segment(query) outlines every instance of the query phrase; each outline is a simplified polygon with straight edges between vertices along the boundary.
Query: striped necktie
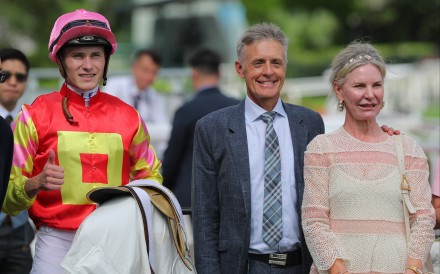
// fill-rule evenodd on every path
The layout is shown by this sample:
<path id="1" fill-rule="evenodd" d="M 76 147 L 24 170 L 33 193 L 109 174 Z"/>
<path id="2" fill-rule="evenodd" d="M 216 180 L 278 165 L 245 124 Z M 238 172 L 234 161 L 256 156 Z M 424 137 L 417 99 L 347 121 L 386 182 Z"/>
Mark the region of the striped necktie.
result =
<path id="1" fill-rule="evenodd" d="M 280 149 L 277 135 L 273 126 L 273 121 L 276 115 L 276 112 L 266 112 L 259 117 L 267 124 L 265 136 L 265 156 L 264 179 L 264 193 L 263 216 L 263 223 L 262 238 L 270 247 L 274 247 L 282 238 L 282 200 L 281 177 L 281 170 Z"/>
<path id="2" fill-rule="evenodd" d="M 141 99 L 141 94 L 137 93 L 139 94 L 136 94 L 133 98 L 133 107 L 137 110 L 139 111 L 139 103 Z"/>
<path id="3" fill-rule="evenodd" d="M 13 117 L 11 115 L 7 115 L 5 118 L 6 121 L 10 126 L 13 120 Z"/>

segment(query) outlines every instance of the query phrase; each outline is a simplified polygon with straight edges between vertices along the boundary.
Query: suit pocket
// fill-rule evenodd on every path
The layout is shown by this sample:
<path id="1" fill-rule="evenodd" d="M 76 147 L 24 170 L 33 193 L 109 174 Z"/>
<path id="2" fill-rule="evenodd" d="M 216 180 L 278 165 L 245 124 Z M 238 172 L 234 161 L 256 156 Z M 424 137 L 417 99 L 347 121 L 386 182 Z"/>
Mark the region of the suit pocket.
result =
<path id="1" fill-rule="evenodd" d="M 219 244 L 218 251 L 220 252 L 224 252 L 228 250 L 228 239 L 221 239 L 219 240 Z"/>

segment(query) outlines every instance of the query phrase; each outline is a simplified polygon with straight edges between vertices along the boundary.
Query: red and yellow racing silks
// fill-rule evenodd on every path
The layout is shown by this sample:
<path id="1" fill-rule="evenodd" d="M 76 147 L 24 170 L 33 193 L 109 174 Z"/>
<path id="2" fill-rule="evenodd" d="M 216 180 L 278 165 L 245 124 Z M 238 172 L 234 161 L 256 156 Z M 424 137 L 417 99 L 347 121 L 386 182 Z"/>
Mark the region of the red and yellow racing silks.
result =
<path id="1" fill-rule="evenodd" d="M 126 185 L 130 180 L 149 179 L 162 183 L 162 177 L 158 171 L 161 165 L 151 144 L 147 128 L 136 110 L 115 97 L 99 91 L 89 102 L 89 106 L 85 106 L 83 98 L 63 85 L 62 91 L 40 96 L 30 105 L 23 106 L 14 128 L 14 156 L 8 190 L 3 209 L 6 213 L 14 215 L 29 207 L 29 214 L 37 227 L 44 225 L 60 229 L 76 230 L 85 217 L 95 209 L 95 205 L 85 197 L 88 192 L 96 187 Z M 60 191 L 40 191 L 36 198 L 30 199 L 23 190 L 26 180 L 41 173 L 48 159 L 48 155 L 51 148 L 56 153 L 56 163 L 64 168 L 64 183 Z M 77 124 L 70 124 L 64 116 L 61 101 L 64 96 L 68 97 L 68 108 Z"/>

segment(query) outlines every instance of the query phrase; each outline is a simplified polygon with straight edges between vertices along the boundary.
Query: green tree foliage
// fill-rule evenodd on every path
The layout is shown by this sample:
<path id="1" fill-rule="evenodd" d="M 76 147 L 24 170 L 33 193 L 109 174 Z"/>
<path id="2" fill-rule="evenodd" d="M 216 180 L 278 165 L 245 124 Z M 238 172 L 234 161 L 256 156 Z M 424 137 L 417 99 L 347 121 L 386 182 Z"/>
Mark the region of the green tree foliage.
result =
<path id="1" fill-rule="evenodd" d="M 280 25 L 289 38 L 289 61 L 288 76 L 302 76 L 319 75 L 327 67 L 335 53 L 349 42 L 358 38 L 369 39 L 381 49 L 388 59 L 394 62 L 407 62 L 430 56 L 438 56 L 440 41 L 439 28 L 440 0 L 358 0 L 354 1 L 340 0 L 241 0 L 247 11 L 247 18 L 250 24 L 265 21 L 273 22 Z M 50 33 L 54 22 L 60 14 L 82 8 L 101 12 L 110 20 L 113 30 L 116 34 L 122 52 L 125 48 L 130 49 L 130 17 L 134 1 L 124 0 L 44 0 L 32 1 L 2 0 L 0 8 L 0 47 L 11 46 L 23 50 L 30 58 L 34 67 L 52 66 L 48 57 L 47 46 Z M 187 0 L 181 2 L 192 2 Z"/>
<path id="2" fill-rule="evenodd" d="M 418 41 L 432 42 L 438 45 L 440 40 L 439 36 L 440 24 L 439 18 L 440 6 L 440 0 L 421 0 L 417 1 L 409 0 L 360 0 L 356 1 L 336 0 L 329 1 L 323 0 L 311 0 L 307 1 L 299 0 L 281 0 L 284 9 L 292 13 L 299 10 L 304 10 L 309 12 L 319 9 L 324 9 L 329 11 L 336 17 L 340 24 L 341 31 L 335 38 L 347 42 L 359 36 L 372 36 L 376 40 L 383 42 Z"/>
<path id="3" fill-rule="evenodd" d="M 355 1 L 337 0 L 330 1 L 326 0 L 259 0 L 257 5 L 254 0 L 242 0 L 248 11 L 248 19 L 250 24 L 265 21 L 273 22 L 279 25 L 289 38 L 289 61 L 288 76 L 301 76 L 318 75 L 328 66 L 336 52 L 350 42 L 356 39 L 369 40 L 379 47 L 388 60 L 395 62 L 408 62 L 431 56 L 438 56 L 439 52 L 440 22 L 439 23 L 440 0 L 421 0 L 417 1 L 407 0 L 359 0 Z"/>
<path id="4" fill-rule="evenodd" d="M 29 57 L 33 67 L 39 67 L 52 66 L 48 57 L 48 51 L 47 47 L 51 30 L 56 19 L 63 13 L 73 11 L 80 8 L 97 11 L 103 10 L 106 7 L 111 7 L 114 0 L 75 0 L 64 0 L 62 1 L 56 0 L 22 1 L 8 0 L 2 0 L 0 8 L 0 47 L 14 47 L 19 49 L 26 53 Z M 110 19 L 114 15 L 111 11 L 105 14 Z"/>

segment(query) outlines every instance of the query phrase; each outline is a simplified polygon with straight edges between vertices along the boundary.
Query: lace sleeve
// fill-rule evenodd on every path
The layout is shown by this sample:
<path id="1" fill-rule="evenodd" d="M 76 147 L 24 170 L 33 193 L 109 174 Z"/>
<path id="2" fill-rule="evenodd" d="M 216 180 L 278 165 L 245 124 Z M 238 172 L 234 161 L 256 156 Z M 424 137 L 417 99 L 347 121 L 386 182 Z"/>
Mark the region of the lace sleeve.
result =
<path id="1" fill-rule="evenodd" d="M 431 192 L 429 182 L 429 168 L 427 159 L 421 147 L 413 140 L 407 137 L 404 140 L 405 165 L 406 175 L 410 184 L 411 190 L 409 194 L 410 199 L 416 210 L 416 213 L 410 215 L 411 230 L 410 231 L 410 239 L 408 251 L 408 255 L 410 258 L 419 259 L 425 261 L 430 252 L 431 246 L 435 236 L 434 235 L 435 216 L 433 207 L 431 203 Z"/>
<path id="2" fill-rule="evenodd" d="M 320 135 L 309 144 L 305 153 L 304 177 L 305 181 L 305 189 L 302 207 L 302 224 L 307 244 L 315 264 L 319 270 L 328 270 L 337 258 L 346 259 L 344 253 L 338 245 L 334 233 L 330 230 L 329 207 L 329 174 L 330 158 L 328 153 L 325 153 L 324 147 L 329 147 L 325 143 L 325 136 Z"/>

